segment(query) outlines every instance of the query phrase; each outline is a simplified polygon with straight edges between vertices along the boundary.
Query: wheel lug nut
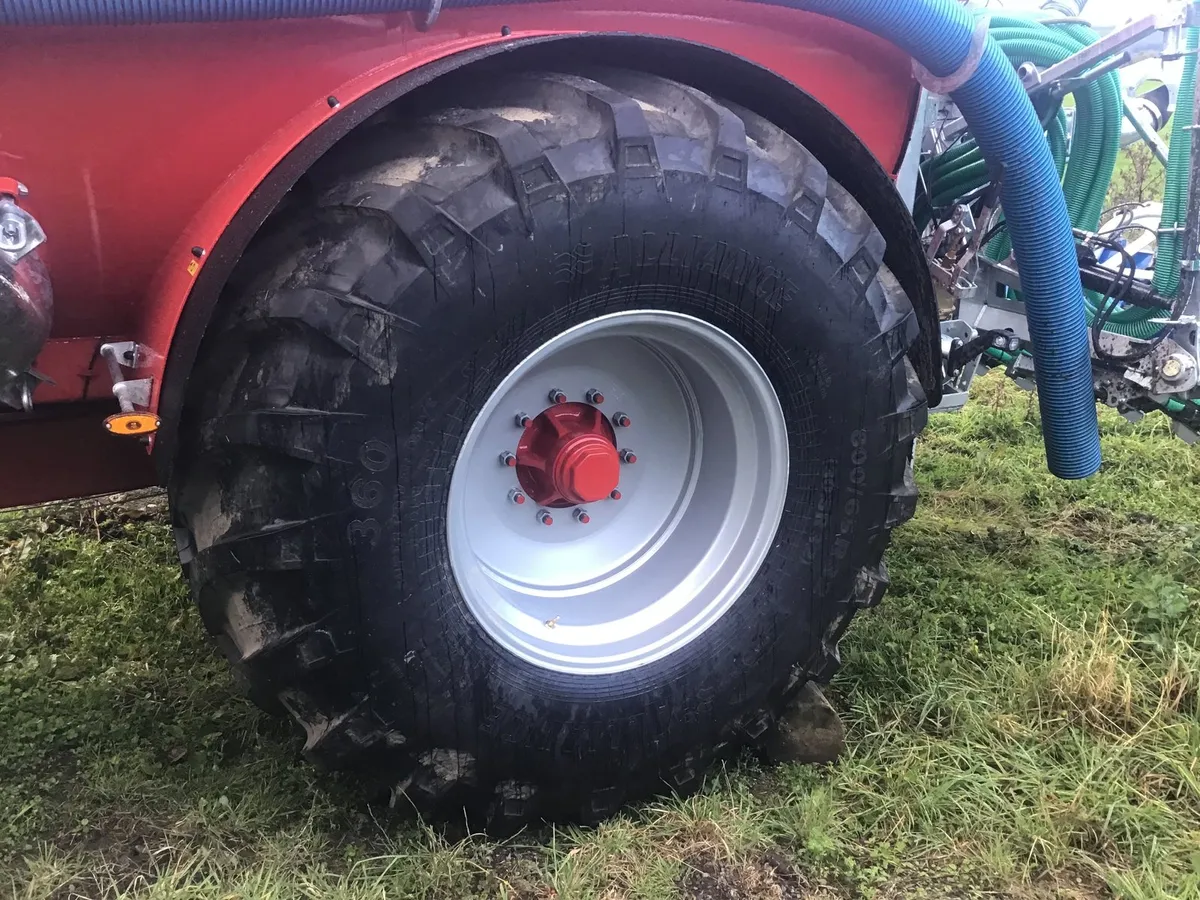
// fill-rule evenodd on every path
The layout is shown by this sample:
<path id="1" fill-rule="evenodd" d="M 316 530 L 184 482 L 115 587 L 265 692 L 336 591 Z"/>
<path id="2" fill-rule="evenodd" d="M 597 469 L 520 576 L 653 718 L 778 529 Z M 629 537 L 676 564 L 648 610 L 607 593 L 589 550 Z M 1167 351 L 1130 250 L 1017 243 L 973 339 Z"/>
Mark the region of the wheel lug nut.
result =
<path id="1" fill-rule="evenodd" d="M 555 388 L 550 391 L 548 396 L 551 403 L 558 405 L 565 404 L 567 401 L 567 395 L 562 390 Z"/>
<path id="2" fill-rule="evenodd" d="M 610 494 L 610 499 L 617 501 L 622 500 L 622 494 L 620 490 L 614 489 Z"/>
<path id="3" fill-rule="evenodd" d="M 587 525 L 591 522 L 590 516 L 585 509 L 576 509 L 574 513 L 574 518 L 581 524 Z"/>
<path id="4" fill-rule="evenodd" d="M 514 489 L 509 492 L 509 498 L 511 502 L 517 505 L 525 505 L 527 497 L 519 490 Z"/>
<path id="5" fill-rule="evenodd" d="M 637 462 L 637 455 L 631 450 L 625 449 L 620 452 L 620 458 L 623 463 L 629 464 L 633 464 Z"/>
<path id="6" fill-rule="evenodd" d="M 517 460 L 515 455 L 511 452 L 505 451 L 499 457 L 501 464 L 510 468 L 517 466 Z"/>
<path id="7" fill-rule="evenodd" d="M 537 518 L 540 523 L 546 526 L 552 526 L 554 521 L 551 515 L 548 511 L 543 509 L 538 511 Z"/>
<path id="8" fill-rule="evenodd" d="M 600 405 L 605 402 L 605 398 L 602 392 L 593 389 L 587 392 L 586 397 L 587 402 L 594 405 Z"/>
<path id="9" fill-rule="evenodd" d="M 629 416 L 623 412 L 615 413 L 612 418 L 613 423 L 618 427 L 625 428 L 631 426 L 631 420 Z"/>
<path id="10" fill-rule="evenodd" d="M 515 417 L 515 422 L 518 428 L 524 428 L 528 426 L 531 420 L 531 419 L 525 412 L 518 412 Z"/>

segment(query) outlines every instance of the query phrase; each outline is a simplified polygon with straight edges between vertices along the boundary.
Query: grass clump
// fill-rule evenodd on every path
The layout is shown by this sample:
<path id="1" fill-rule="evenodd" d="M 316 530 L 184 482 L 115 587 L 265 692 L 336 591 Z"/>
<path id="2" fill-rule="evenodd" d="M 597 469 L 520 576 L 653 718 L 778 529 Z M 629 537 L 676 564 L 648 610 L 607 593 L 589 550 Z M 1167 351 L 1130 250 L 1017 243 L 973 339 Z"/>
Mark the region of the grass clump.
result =
<path id="1" fill-rule="evenodd" d="M 1045 471 L 1036 403 L 999 378 L 986 378 L 963 415 L 936 417 L 917 448 L 923 503 L 916 520 L 897 534 L 890 560 L 893 588 L 883 607 L 858 621 L 843 644 L 844 667 L 830 690 L 850 731 L 850 751 L 836 766 L 763 769 L 750 759 L 715 775 L 699 796 L 645 803 L 594 829 L 545 829 L 502 843 L 392 820 L 351 785 L 318 776 L 297 759 L 298 744 L 285 725 L 249 707 L 204 638 L 180 578 L 161 510 L 131 522 L 124 514 L 65 521 L 60 514 L 0 515 L 0 895 L 28 900 L 45 897 L 244 898 L 666 898 L 1041 897 L 1200 898 L 1200 453 L 1173 439 L 1161 419 L 1132 425 L 1113 415 L 1101 416 L 1106 470 L 1086 483 L 1059 482 Z"/>

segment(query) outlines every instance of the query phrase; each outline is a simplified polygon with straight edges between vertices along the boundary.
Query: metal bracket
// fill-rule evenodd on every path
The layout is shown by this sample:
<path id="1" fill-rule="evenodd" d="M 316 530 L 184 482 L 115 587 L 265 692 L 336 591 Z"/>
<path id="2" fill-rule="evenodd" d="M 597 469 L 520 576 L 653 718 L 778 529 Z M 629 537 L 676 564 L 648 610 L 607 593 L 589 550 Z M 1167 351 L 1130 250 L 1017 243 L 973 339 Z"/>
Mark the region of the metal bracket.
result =
<path id="1" fill-rule="evenodd" d="M 977 357 L 968 363 L 961 371 L 954 373 L 944 380 L 942 401 L 932 412 L 952 412 L 960 410 L 967 404 L 971 384 L 983 365 Z M 947 360 L 954 350 L 975 338 L 977 331 L 966 322 L 959 320 L 949 320 L 940 322 L 943 371 Z"/>
<path id="2" fill-rule="evenodd" d="M 0 403 L 11 408 L 28 413 L 33 410 L 33 392 L 39 380 L 30 372 L 17 372 L 10 369 L 0 373 Z"/>
<path id="3" fill-rule="evenodd" d="M 14 267 L 23 258 L 46 242 L 46 235 L 37 220 L 20 206 L 15 199 L 17 195 L 5 192 L 0 194 L 0 259 Z"/>
<path id="4" fill-rule="evenodd" d="M 1034 94 L 1087 71 L 1089 79 L 1104 72 L 1090 72 L 1093 66 L 1116 54 L 1120 53 L 1154 32 L 1177 30 L 1200 19 L 1200 4 L 1189 3 L 1185 8 L 1166 13 L 1160 13 L 1146 16 L 1110 33 L 1072 56 L 1041 71 L 1023 66 L 1022 78 L 1029 93 Z M 1165 41 L 1161 56 L 1168 58 L 1175 56 Z"/>
<path id="5" fill-rule="evenodd" d="M 153 379 L 125 379 L 123 369 L 133 370 L 137 368 L 140 360 L 141 349 L 135 341 L 106 343 L 101 346 L 100 353 L 106 362 L 113 385 L 112 392 L 122 411 L 127 414 L 148 408 L 150 403 L 153 383 Z"/>
<path id="6" fill-rule="evenodd" d="M 1124 379 L 1153 395 L 1170 396 L 1188 392 L 1197 385 L 1200 369 L 1191 350 L 1168 338 L 1145 357 L 1128 365 L 1120 374 Z M 1115 356 L 1127 356 L 1146 346 L 1149 342 L 1135 339 L 1113 332 L 1103 332 L 1100 336 L 1100 341 L 1106 351 Z"/>

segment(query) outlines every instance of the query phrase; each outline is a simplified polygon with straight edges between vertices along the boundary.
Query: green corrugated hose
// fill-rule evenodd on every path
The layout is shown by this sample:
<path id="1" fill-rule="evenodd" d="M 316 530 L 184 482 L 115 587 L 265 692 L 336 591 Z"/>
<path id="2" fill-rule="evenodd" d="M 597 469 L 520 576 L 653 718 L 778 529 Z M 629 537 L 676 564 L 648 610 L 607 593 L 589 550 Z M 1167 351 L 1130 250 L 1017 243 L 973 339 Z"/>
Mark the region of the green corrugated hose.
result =
<path id="1" fill-rule="evenodd" d="M 1187 212 L 1187 198 L 1190 175 L 1190 157 L 1191 135 L 1189 127 L 1192 123 L 1197 61 L 1195 52 L 1200 45 L 1200 29 L 1187 29 L 1187 49 L 1193 52 L 1187 56 L 1176 103 L 1164 193 L 1163 211 L 1157 245 L 1153 286 L 1156 292 L 1165 297 L 1174 297 L 1179 287 L 1182 250 L 1182 235 L 1177 229 L 1183 226 Z M 1152 319 L 1164 317 L 1162 311 L 1126 306 L 1113 312 L 1106 329 L 1143 340 L 1155 337 L 1162 329 Z"/>
<path id="2" fill-rule="evenodd" d="M 1102 213 L 1119 150 L 1122 121 L 1121 89 L 1118 75 L 1114 72 L 1088 83 L 1074 94 L 1076 105 L 1075 129 L 1068 154 L 1065 118 L 1060 111 L 1047 126 L 1047 138 L 1063 180 L 1064 193 L 1073 225 L 1084 230 L 1096 230 Z M 1177 103 L 1167 172 L 1162 225 L 1156 259 L 1154 287 L 1159 294 L 1170 297 L 1178 291 L 1182 242 L 1178 230 L 1185 218 L 1190 167 L 1190 134 L 1197 65 L 1195 53 L 1187 57 Z M 1027 61 L 1045 69 L 1098 40 L 1090 28 L 1077 24 L 1043 25 L 1036 14 L 1013 15 L 993 15 L 990 30 L 1014 66 Z M 933 209 L 943 208 L 986 185 L 991 178 L 975 144 L 969 139 L 923 165 L 928 194 L 917 210 L 918 223 L 927 222 Z M 1154 336 L 1161 329 L 1150 320 L 1161 316 L 1161 311 L 1126 306 L 1110 313 L 1105 329 L 1143 340 Z M 999 234 L 985 249 L 988 259 L 1006 259 L 1012 246 L 1006 233 Z M 1086 297 L 1088 322 L 1094 321 L 1103 298 L 1091 292 Z M 1200 29 L 1188 29 L 1187 47 L 1194 52 L 1200 44 Z"/>
<path id="3" fill-rule="evenodd" d="M 1063 182 L 1063 188 L 1072 222 L 1076 227 L 1093 230 L 1098 224 L 1118 153 L 1123 113 L 1119 79 L 1114 72 L 1086 84 L 1074 94 L 1076 105 L 1076 124 Z M 997 16 L 992 19 L 992 31 L 1015 66 L 1028 60 L 1043 69 L 1062 60 L 1097 40 L 1098 36 L 1086 27 L 1077 25 L 1045 26 L 1031 17 Z M 1006 258 L 1012 248 L 1006 234 L 988 246 L 987 257 L 996 260 Z"/>
<path id="4" fill-rule="evenodd" d="M 1187 33 L 1187 50 L 1192 51 L 1186 58 L 1183 76 L 1178 93 L 1168 159 L 1163 214 L 1156 254 L 1154 289 L 1165 296 L 1174 296 L 1179 289 L 1181 259 L 1183 250 L 1182 233 L 1170 230 L 1183 226 L 1186 218 L 1190 169 L 1191 127 L 1193 120 L 1197 65 L 1196 49 L 1200 48 L 1200 29 L 1190 28 Z"/>
<path id="5" fill-rule="evenodd" d="M 1047 136 L 1061 175 L 1069 214 L 1075 226 L 1096 228 L 1119 147 L 1122 112 L 1119 81 L 1114 72 L 1090 83 L 1076 93 L 1076 128 L 1068 159 L 1065 116 L 1061 112 L 1048 124 Z M 1032 15 L 996 15 L 991 18 L 990 32 L 1015 66 L 1027 61 L 1044 68 L 1062 60 L 1097 39 L 1095 34 L 1079 26 L 1045 26 Z M 990 176 L 974 143 L 970 139 L 925 164 L 924 171 L 929 197 L 918 209 L 918 224 L 929 218 L 931 210 L 953 204 L 955 200 L 987 184 Z M 987 247 L 988 258 L 1005 259 L 1010 249 L 1007 234 L 1002 234 Z"/>
<path id="6" fill-rule="evenodd" d="M 1119 76 L 1113 71 L 1075 91 L 1075 127 L 1068 154 L 1065 122 L 1061 113 L 1048 123 L 1047 136 L 1062 177 L 1068 212 L 1075 227 L 1091 231 L 1098 226 L 1119 151 L 1123 112 Z M 1190 135 L 1197 63 L 1195 55 L 1188 55 L 1178 99 L 1167 174 L 1162 225 L 1158 246 L 1154 287 L 1162 296 L 1173 296 L 1178 288 L 1182 245 L 1178 231 L 1186 215 Z M 1014 66 L 1027 61 L 1045 69 L 1095 42 L 1098 37 L 1089 27 L 1077 24 L 1044 25 L 1038 20 L 1040 14 L 1008 14 L 992 16 L 990 30 Z M 928 220 L 933 209 L 943 208 L 987 184 L 990 176 L 974 143 L 969 139 L 923 165 L 929 195 L 917 208 L 918 223 Z M 1160 311 L 1125 306 L 1110 313 L 1105 329 L 1146 340 L 1161 330 L 1151 320 L 1162 316 Z M 1006 233 L 1001 233 L 985 249 L 988 259 L 1006 259 L 1012 246 Z M 1090 292 L 1086 298 L 1088 322 L 1095 321 L 1103 297 Z M 1188 29 L 1188 50 L 1197 49 L 1200 30 Z"/>

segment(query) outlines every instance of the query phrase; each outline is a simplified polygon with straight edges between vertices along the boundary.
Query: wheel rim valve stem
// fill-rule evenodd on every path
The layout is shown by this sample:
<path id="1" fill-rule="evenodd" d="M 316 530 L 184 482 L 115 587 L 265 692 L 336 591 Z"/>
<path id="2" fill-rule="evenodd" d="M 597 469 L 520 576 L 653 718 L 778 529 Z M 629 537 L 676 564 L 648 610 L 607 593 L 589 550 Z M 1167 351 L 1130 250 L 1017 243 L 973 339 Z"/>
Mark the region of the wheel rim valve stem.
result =
<path id="1" fill-rule="evenodd" d="M 576 509 L 574 512 L 574 517 L 579 524 L 587 525 L 591 521 L 590 516 L 585 509 Z"/>
<path id="2" fill-rule="evenodd" d="M 540 524 L 547 526 L 552 526 L 554 522 L 553 518 L 548 510 L 543 509 L 538 511 L 537 518 Z"/>

